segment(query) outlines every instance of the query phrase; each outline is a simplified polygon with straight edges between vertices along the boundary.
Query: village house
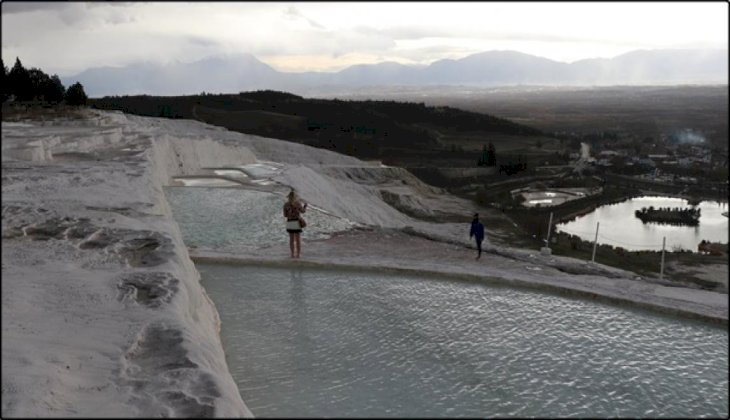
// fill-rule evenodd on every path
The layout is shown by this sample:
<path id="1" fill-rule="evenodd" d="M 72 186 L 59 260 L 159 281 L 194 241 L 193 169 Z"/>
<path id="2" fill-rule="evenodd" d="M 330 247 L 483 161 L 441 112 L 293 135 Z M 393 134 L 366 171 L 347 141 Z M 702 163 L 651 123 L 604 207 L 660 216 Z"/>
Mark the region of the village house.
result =
<path id="1" fill-rule="evenodd" d="M 649 153 L 648 158 L 653 160 L 655 162 L 663 162 L 674 159 L 673 158 L 673 156 L 668 154 L 650 154 Z"/>

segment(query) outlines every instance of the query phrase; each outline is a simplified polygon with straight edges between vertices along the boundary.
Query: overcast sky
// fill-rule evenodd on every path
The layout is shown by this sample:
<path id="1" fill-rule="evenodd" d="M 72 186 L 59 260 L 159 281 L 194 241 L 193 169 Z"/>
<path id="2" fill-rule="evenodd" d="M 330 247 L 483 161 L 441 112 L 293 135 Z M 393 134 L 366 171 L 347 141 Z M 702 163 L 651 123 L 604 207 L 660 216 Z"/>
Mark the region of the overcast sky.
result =
<path id="1" fill-rule="evenodd" d="M 724 2 L 678 2 L 498 3 L 491 2 L 437 3 L 432 2 L 322 3 L 270 2 L 98 3 L 87 2 L 59 3 L 2 1 L 2 57 L 5 65 L 11 68 L 17 55 L 26 67 L 39 67 L 48 73 L 71 75 L 90 67 L 121 66 L 140 61 L 194 61 L 212 55 L 249 53 L 280 71 L 336 71 L 353 64 L 393 61 L 405 64 L 427 64 L 442 58 L 461 58 L 470 54 L 492 50 L 514 50 L 564 62 L 597 57 L 610 58 L 635 49 L 680 48 L 728 48 L 728 4 Z"/>

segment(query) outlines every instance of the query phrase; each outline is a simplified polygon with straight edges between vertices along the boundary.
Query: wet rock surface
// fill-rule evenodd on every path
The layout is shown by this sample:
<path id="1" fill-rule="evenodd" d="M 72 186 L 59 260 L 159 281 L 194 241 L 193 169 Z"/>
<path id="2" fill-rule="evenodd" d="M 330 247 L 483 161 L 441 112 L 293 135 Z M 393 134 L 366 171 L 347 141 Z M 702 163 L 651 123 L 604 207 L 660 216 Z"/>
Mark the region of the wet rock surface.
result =
<path id="1" fill-rule="evenodd" d="M 132 301 L 138 304 L 149 307 L 154 308 L 171 301 L 178 291 L 180 281 L 169 273 L 163 272 L 137 272 L 123 275 L 118 284 L 120 292 L 119 299 L 124 302 Z"/>
<path id="2" fill-rule="evenodd" d="M 141 412 L 163 417 L 183 417 L 206 418 L 213 417 L 215 413 L 214 400 L 221 396 L 213 379 L 209 373 L 196 369 L 200 366 L 191 360 L 184 346 L 184 333 L 182 329 L 162 323 L 154 323 L 147 326 L 139 333 L 131 347 L 124 354 L 125 369 L 121 372 L 122 384 L 132 388 L 131 401 L 140 408 Z M 144 372 L 156 371 L 159 375 L 149 375 Z"/>

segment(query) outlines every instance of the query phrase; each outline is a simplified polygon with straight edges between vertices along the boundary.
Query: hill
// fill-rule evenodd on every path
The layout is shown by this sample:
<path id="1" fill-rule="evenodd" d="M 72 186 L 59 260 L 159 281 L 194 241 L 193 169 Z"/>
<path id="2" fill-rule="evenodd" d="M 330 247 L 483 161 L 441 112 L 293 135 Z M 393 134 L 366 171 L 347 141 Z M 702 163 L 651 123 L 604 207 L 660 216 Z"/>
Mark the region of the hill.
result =
<path id="1" fill-rule="evenodd" d="M 493 116 L 444 106 L 434 107 L 422 104 L 390 101 L 309 99 L 289 93 L 274 91 L 254 91 L 234 94 L 159 97 L 144 95 L 100 98 L 90 100 L 91 105 L 97 109 L 117 110 L 145 116 L 194 119 L 240 132 L 282 139 L 330 150 L 366 159 L 379 159 L 403 167 L 406 159 L 411 163 L 417 157 L 426 163 L 436 166 L 475 166 L 478 155 L 462 148 L 457 148 L 441 140 L 463 137 L 473 144 L 465 149 L 480 150 L 483 146 L 501 136 L 529 138 L 533 140 L 544 135 L 540 130 Z"/>

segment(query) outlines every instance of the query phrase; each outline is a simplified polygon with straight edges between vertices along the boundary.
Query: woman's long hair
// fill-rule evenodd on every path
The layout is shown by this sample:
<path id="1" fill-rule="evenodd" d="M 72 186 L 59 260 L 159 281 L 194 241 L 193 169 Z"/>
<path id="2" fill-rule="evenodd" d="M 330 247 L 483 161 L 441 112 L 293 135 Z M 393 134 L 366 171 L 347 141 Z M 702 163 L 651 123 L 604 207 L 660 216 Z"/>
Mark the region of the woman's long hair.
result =
<path id="1" fill-rule="evenodd" d="M 287 195 L 288 199 L 288 202 L 293 205 L 296 201 L 296 194 L 294 190 L 293 190 Z"/>

